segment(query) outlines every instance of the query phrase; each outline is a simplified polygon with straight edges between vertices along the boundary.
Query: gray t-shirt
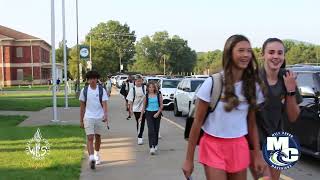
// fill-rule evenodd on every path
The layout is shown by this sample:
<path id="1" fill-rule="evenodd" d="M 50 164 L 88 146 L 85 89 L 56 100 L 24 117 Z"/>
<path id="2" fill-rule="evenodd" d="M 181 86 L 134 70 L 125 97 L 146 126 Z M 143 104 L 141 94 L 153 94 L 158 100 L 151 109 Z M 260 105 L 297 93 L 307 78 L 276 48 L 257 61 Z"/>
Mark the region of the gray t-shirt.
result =
<path id="1" fill-rule="evenodd" d="M 269 85 L 266 79 L 264 68 L 259 75 L 264 82 L 266 87 L 267 94 L 266 92 L 265 102 L 261 104 L 256 114 L 257 125 L 260 137 L 260 141 L 261 145 L 266 141 L 266 137 L 271 136 L 272 133 L 279 131 L 283 131 L 283 127 L 284 121 L 287 121 L 287 115 L 285 99 L 287 92 L 284 83 L 282 75 L 284 74 L 285 70 L 279 71 L 278 80 L 275 85 Z M 302 98 L 299 92 L 296 88 L 296 98 L 298 104 L 302 102 Z"/>

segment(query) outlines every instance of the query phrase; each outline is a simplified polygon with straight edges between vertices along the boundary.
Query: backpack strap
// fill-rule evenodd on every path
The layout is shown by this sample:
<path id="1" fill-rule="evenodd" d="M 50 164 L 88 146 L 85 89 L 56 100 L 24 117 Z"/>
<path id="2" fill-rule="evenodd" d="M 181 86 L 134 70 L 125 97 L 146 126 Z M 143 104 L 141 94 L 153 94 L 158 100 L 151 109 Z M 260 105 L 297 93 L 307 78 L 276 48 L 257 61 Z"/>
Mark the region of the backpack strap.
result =
<path id="1" fill-rule="evenodd" d="M 147 92 L 145 97 L 146 99 L 146 104 L 145 109 L 147 109 L 149 100 L 148 94 Z"/>
<path id="2" fill-rule="evenodd" d="M 157 98 L 159 107 L 160 107 L 160 94 L 162 93 L 158 92 L 157 94 Z"/>
<path id="3" fill-rule="evenodd" d="M 221 97 L 223 84 L 223 78 L 221 73 L 216 73 L 211 76 L 212 80 L 211 95 L 211 99 L 209 107 L 209 112 L 213 112 L 215 109 Z"/>
<path id="4" fill-rule="evenodd" d="M 135 100 L 136 92 L 135 85 L 133 88 L 133 101 L 132 104 Z"/>
<path id="5" fill-rule="evenodd" d="M 98 84 L 99 94 L 99 99 L 101 106 L 102 104 L 103 90 L 103 86 L 99 85 Z"/>
<path id="6" fill-rule="evenodd" d="M 84 98 L 85 100 L 85 104 L 87 102 L 87 98 L 88 86 L 85 86 L 83 92 Z"/>

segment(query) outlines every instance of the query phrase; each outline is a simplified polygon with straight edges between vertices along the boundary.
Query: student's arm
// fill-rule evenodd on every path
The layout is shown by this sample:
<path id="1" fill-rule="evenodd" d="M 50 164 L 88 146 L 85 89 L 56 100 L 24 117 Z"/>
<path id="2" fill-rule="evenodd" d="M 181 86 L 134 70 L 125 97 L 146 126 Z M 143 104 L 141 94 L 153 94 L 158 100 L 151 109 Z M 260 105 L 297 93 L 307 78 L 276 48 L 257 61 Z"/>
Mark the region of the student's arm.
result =
<path id="1" fill-rule="evenodd" d="M 258 132 L 256 121 L 256 112 L 254 109 L 250 109 L 248 113 L 247 119 L 248 123 L 248 135 L 247 139 L 248 139 L 251 152 L 253 156 L 253 168 L 254 168 L 256 172 L 263 172 L 266 166 L 265 163 L 263 163 L 262 155 L 260 149 L 259 135 Z"/>
<path id="2" fill-rule="evenodd" d="M 286 104 L 286 110 L 288 115 L 288 119 L 290 122 L 294 122 L 297 120 L 300 113 L 300 109 L 296 99 L 296 96 L 286 96 L 286 100 L 285 98 Z M 285 85 L 287 92 L 294 92 L 299 93 L 297 90 L 296 79 L 295 81 L 296 75 L 292 72 L 290 71 L 285 73 L 287 74 L 284 76 L 283 77 Z"/>
<path id="3" fill-rule="evenodd" d="M 209 103 L 202 100 L 198 98 L 197 103 L 199 103 L 195 106 L 197 106 L 195 114 L 195 118 L 191 129 L 190 132 L 187 149 L 187 153 L 185 161 L 182 168 L 186 178 L 190 177 L 190 176 L 192 173 L 194 166 L 194 154 L 197 143 L 200 133 L 201 126 L 203 125 L 204 119 L 208 109 L 209 105 Z"/>
<path id="4" fill-rule="evenodd" d="M 144 97 L 143 102 L 143 106 L 141 111 L 140 118 L 138 119 L 142 119 L 144 112 L 145 114 L 145 110 L 146 106 L 145 108 L 146 104 L 146 97 Z"/>
<path id="5" fill-rule="evenodd" d="M 108 114 L 107 101 L 103 101 L 102 103 L 104 114 L 104 119 L 103 120 L 104 122 L 108 122 Z"/>
<path id="6" fill-rule="evenodd" d="M 80 127 L 83 128 L 84 128 L 84 124 L 83 121 L 85 112 L 85 108 L 86 106 L 85 102 L 81 101 L 80 102 Z"/>
<path id="7" fill-rule="evenodd" d="M 158 111 L 156 115 L 158 117 L 161 113 L 163 109 L 163 100 L 162 95 L 159 95 L 159 100 L 160 98 L 159 102 L 160 100 L 160 106 Z"/>

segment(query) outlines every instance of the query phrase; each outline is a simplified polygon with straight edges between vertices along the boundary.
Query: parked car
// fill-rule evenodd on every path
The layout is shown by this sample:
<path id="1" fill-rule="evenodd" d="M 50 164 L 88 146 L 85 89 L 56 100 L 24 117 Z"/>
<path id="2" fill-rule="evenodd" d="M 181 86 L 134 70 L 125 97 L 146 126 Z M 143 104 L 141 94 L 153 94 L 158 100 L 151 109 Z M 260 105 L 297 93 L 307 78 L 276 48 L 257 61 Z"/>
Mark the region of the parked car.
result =
<path id="1" fill-rule="evenodd" d="M 157 77 L 153 77 L 147 76 L 145 77 L 144 78 L 144 84 L 146 84 L 150 81 L 154 81 L 158 83 L 161 79 L 162 78 Z"/>
<path id="2" fill-rule="evenodd" d="M 190 77 L 195 78 L 201 78 L 205 79 L 209 77 L 209 75 L 193 75 Z"/>
<path id="3" fill-rule="evenodd" d="M 164 107 L 168 107 L 172 105 L 173 105 L 174 99 L 174 94 L 181 79 L 161 79 L 160 82 L 160 89 L 163 99 L 163 103 Z"/>
<path id="4" fill-rule="evenodd" d="M 123 82 L 127 80 L 128 79 L 128 75 L 119 75 L 116 83 L 117 87 L 120 88 Z"/>
<path id="5" fill-rule="evenodd" d="M 182 80 L 178 85 L 174 95 L 174 115 L 176 116 L 180 116 L 183 114 L 188 114 L 190 110 L 191 106 L 197 87 L 203 83 L 205 79 L 197 78 L 186 78 Z"/>
<path id="6" fill-rule="evenodd" d="M 317 158 L 320 158 L 320 108 L 319 104 L 320 86 L 320 66 L 293 66 L 288 68 L 297 74 L 297 83 L 299 91 L 303 98 L 303 102 L 299 104 L 301 111 L 300 115 L 297 121 L 294 123 L 285 122 L 284 127 L 285 131 L 289 132 L 298 138 L 301 148 L 302 153 L 311 155 Z"/>

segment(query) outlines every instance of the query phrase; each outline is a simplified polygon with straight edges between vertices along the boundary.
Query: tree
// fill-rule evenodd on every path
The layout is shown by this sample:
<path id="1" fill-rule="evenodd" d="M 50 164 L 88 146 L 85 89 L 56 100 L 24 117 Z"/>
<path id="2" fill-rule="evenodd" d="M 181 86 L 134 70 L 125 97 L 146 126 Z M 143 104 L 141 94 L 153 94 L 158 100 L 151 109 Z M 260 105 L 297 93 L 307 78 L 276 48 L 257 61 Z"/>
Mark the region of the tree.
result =
<path id="1" fill-rule="evenodd" d="M 196 53 L 189 47 L 187 41 L 183 39 L 176 35 L 171 38 L 168 33 L 169 32 L 163 31 L 154 33 L 151 37 L 147 36 L 143 37 L 136 45 L 136 51 L 135 62 L 130 68 L 131 71 L 138 71 L 144 73 L 161 74 L 164 70 L 164 62 L 165 64 L 166 70 L 169 74 L 173 73 L 176 74 L 180 72 L 192 72 L 194 66 L 196 61 Z"/>
<path id="2" fill-rule="evenodd" d="M 90 44 L 90 38 L 91 36 L 92 52 L 92 63 L 93 68 L 103 75 L 119 71 L 120 67 L 120 59 L 121 57 L 121 62 L 124 66 L 124 70 L 128 70 L 127 69 L 128 64 L 130 64 L 135 52 L 134 44 L 136 39 L 135 35 L 135 31 L 131 31 L 129 26 L 126 24 L 121 24 L 117 21 L 110 20 L 106 23 L 100 23 L 95 27 L 86 35 L 86 39 L 85 44 L 88 45 Z"/>

